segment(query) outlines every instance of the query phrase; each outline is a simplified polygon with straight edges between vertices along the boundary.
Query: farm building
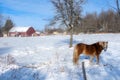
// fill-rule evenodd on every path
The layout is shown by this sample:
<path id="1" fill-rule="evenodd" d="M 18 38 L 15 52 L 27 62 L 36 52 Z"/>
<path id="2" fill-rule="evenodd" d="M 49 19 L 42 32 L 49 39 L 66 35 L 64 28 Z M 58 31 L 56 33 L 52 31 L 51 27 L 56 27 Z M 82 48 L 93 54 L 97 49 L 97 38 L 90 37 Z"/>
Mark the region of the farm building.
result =
<path id="1" fill-rule="evenodd" d="M 18 36 L 25 37 L 32 36 L 33 33 L 35 33 L 35 31 L 33 27 L 15 27 L 11 28 L 9 32 L 9 36 L 13 37 Z"/>
<path id="2" fill-rule="evenodd" d="M 36 32 L 31 35 L 33 36 L 40 36 L 40 32 Z"/>

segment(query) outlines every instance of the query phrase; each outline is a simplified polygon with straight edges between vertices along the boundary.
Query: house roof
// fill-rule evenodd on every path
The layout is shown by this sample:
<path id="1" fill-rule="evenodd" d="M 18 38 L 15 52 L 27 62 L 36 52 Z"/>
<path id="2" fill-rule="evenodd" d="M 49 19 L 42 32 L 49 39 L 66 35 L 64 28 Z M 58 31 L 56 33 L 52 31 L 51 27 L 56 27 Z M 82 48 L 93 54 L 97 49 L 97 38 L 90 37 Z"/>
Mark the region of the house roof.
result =
<path id="1" fill-rule="evenodd" d="M 15 27 L 11 28 L 9 32 L 27 32 L 27 30 L 31 27 Z"/>

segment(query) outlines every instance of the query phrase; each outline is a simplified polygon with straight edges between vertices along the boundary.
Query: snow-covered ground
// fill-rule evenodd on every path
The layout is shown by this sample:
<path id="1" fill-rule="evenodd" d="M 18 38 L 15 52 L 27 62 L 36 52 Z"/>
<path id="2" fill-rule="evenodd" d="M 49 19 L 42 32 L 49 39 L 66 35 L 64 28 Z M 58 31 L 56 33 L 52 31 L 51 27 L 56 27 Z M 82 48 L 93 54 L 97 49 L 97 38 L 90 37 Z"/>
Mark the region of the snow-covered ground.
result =
<path id="1" fill-rule="evenodd" d="M 86 43 L 91 44 L 98 41 L 108 41 L 108 48 L 106 52 L 103 51 L 101 55 L 100 56 L 100 64 L 98 65 L 95 64 L 95 59 L 94 62 L 91 64 L 89 64 L 89 59 L 87 59 L 85 55 L 81 55 L 79 61 L 79 65 L 77 66 L 73 65 L 72 59 L 73 55 L 73 47 L 71 48 L 69 48 L 69 35 L 65 36 L 65 35 L 42 36 L 38 37 L 16 37 L 0 38 L 0 80 L 83 80 L 82 67 L 81 62 L 84 61 L 85 63 L 85 65 L 87 80 L 120 80 L 120 34 L 82 34 L 78 35 L 74 35 L 74 39 L 73 44 L 74 45 L 78 43 Z"/>

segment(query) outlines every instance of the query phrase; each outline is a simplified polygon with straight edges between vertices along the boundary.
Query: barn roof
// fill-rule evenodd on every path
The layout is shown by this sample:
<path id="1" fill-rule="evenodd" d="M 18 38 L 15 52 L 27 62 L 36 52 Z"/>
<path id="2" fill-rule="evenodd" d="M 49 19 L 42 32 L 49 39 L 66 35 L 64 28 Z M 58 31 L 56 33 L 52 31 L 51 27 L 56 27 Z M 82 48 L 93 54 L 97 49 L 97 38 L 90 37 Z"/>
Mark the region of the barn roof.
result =
<path id="1" fill-rule="evenodd" d="M 27 32 L 27 30 L 31 27 L 15 27 L 11 28 L 9 32 Z"/>

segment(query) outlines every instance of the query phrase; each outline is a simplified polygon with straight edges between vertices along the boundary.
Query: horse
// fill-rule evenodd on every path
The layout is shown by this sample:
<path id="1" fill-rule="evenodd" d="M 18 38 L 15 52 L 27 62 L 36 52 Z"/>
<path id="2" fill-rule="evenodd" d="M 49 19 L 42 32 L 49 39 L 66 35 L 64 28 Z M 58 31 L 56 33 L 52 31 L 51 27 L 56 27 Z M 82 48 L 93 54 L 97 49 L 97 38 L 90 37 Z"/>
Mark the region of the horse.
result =
<path id="1" fill-rule="evenodd" d="M 97 42 L 92 44 L 89 44 L 79 43 L 75 45 L 73 55 L 73 62 L 74 64 L 78 64 L 79 55 L 83 53 L 84 54 L 90 56 L 90 61 L 91 63 L 94 58 L 95 56 L 97 61 L 96 63 L 99 64 L 99 55 L 101 54 L 102 50 L 106 51 L 108 46 L 108 42 L 102 41 Z"/>

